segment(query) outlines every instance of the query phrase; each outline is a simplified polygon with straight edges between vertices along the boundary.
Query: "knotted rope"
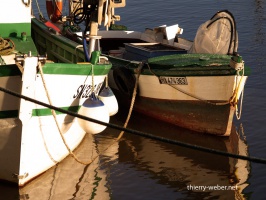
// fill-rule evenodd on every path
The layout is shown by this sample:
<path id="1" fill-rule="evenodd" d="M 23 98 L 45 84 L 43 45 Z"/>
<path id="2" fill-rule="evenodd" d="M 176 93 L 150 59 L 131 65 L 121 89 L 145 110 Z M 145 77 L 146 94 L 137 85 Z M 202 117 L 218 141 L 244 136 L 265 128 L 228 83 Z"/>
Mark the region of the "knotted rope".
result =
<path id="1" fill-rule="evenodd" d="M 14 49 L 15 49 L 15 45 L 13 41 L 10 39 L 5 39 L 1 37 L 0 38 L 0 56 L 7 55 L 11 54 Z"/>

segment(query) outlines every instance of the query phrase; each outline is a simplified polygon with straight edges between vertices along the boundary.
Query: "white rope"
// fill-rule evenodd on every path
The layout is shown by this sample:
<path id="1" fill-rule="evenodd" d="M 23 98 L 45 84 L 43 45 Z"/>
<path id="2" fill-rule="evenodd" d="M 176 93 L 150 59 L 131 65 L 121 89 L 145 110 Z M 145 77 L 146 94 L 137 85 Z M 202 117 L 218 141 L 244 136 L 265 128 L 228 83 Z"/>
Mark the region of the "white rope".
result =
<path id="1" fill-rule="evenodd" d="M 238 114 L 238 107 L 236 104 L 236 110 L 235 114 L 238 121 L 241 117 L 242 113 L 243 98 L 244 94 L 244 86 L 243 89 L 241 93 L 240 106 L 240 110 Z M 239 87 L 244 76 L 244 65 L 243 67 L 242 71 L 243 70 L 242 74 L 239 84 Z M 238 73 L 237 79 L 239 76 L 239 71 L 241 70 L 238 70 L 238 71 L 237 75 Z"/>

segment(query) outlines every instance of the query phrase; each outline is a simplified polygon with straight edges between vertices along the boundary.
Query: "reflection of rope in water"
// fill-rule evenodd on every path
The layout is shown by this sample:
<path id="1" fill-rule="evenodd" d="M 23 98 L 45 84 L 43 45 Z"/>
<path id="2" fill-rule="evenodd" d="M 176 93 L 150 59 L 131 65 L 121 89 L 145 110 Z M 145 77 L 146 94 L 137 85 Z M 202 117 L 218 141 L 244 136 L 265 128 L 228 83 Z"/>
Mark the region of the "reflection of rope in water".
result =
<path id="1" fill-rule="evenodd" d="M 213 149 L 207 148 L 201 146 L 195 145 L 165 138 L 157 136 L 147 133 L 122 127 L 114 124 L 108 123 L 107 123 L 91 118 L 69 111 L 53 106 L 50 105 L 28 97 L 14 92 L 4 88 L 0 87 L 0 91 L 4 92 L 17 97 L 43 106 L 60 112 L 66 114 L 85 120 L 86 120 L 106 126 L 112 128 L 130 133 L 136 135 L 160 141 L 192 149 L 205 152 L 219 155 L 229 157 L 240 159 L 262 164 L 266 164 L 266 159 L 262 158 L 252 157 L 240 155 L 238 155 L 226 152 Z"/>
<path id="2" fill-rule="evenodd" d="M 239 127 L 239 135 L 244 143 L 246 144 L 247 143 L 245 133 L 244 135 L 244 130 L 242 122 Z"/>

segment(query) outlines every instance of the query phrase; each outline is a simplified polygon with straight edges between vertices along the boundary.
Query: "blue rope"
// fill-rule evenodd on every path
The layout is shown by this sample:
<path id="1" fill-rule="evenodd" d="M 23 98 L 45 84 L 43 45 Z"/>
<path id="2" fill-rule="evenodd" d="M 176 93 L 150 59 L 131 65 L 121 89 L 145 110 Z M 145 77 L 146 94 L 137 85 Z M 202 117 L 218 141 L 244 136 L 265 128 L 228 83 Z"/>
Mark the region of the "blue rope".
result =
<path id="1" fill-rule="evenodd" d="M 87 43 L 85 35 L 85 31 L 83 34 L 83 48 L 86 62 L 89 62 L 90 61 L 90 57 L 88 53 L 87 47 Z"/>

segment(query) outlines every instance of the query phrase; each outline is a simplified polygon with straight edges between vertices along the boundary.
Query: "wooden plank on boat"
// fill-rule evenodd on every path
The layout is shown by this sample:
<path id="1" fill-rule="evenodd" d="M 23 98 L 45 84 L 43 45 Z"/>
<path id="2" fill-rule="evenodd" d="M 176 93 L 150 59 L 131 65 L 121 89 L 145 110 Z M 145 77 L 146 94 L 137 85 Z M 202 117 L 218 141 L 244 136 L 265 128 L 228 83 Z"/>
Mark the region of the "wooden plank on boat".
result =
<path id="1" fill-rule="evenodd" d="M 155 57 L 167 55 L 178 54 L 186 54 L 187 52 L 186 50 L 176 47 L 164 44 L 158 43 L 125 43 L 125 53 L 124 57 L 127 59 L 140 61 Z"/>

